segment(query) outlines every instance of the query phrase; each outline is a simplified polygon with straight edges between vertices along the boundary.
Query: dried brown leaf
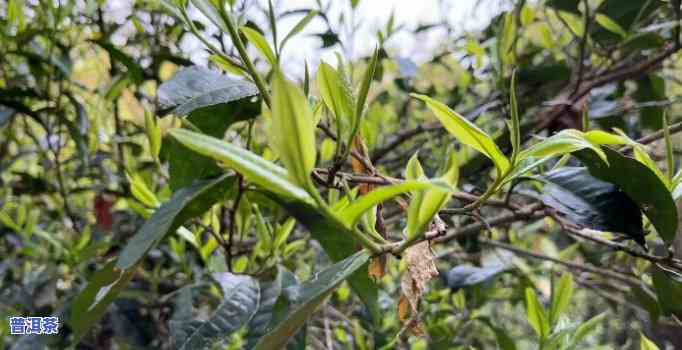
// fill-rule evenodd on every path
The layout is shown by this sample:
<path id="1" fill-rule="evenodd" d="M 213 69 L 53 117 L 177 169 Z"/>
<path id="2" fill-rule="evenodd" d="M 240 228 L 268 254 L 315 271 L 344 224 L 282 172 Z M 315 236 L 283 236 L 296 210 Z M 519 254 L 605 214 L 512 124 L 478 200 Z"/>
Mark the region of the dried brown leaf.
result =
<path id="1" fill-rule="evenodd" d="M 409 326 L 412 332 L 416 335 L 424 335 L 424 330 L 418 319 L 419 303 L 423 296 L 429 281 L 438 275 L 438 271 L 434 262 L 435 258 L 429 241 L 424 241 L 413 246 L 405 250 L 404 256 L 407 264 L 407 271 L 402 275 L 401 286 L 402 293 L 398 308 L 400 320 L 404 323 L 410 322 Z"/>
<path id="2" fill-rule="evenodd" d="M 382 255 L 371 259 L 368 267 L 369 271 L 369 276 L 375 280 L 378 280 L 384 277 L 385 273 L 386 255 Z"/>

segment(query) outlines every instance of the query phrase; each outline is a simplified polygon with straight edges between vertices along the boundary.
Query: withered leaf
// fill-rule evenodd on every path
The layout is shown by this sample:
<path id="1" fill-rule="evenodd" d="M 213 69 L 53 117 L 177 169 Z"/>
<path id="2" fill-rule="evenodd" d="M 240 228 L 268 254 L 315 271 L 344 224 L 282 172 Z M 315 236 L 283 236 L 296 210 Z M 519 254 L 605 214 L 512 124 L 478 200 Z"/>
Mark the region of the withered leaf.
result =
<path id="1" fill-rule="evenodd" d="M 402 293 L 398 309 L 400 320 L 404 323 L 409 322 L 408 326 L 415 335 L 423 335 L 424 331 L 418 319 L 419 303 L 423 296 L 429 281 L 438 275 L 438 271 L 434 261 L 435 257 L 431 248 L 429 241 L 424 241 L 413 246 L 405 250 L 404 256 L 407 264 L 407 271 L 402 275 L 401 286 Z"/>

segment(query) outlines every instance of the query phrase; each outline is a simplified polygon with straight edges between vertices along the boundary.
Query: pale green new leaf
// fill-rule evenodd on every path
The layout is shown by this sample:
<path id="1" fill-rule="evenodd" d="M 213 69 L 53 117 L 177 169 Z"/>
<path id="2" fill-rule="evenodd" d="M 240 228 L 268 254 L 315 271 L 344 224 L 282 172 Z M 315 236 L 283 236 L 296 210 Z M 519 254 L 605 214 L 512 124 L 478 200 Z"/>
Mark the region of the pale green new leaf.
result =
<path id="1" fill-rule="evenodd" d="M 409 180 L 399 184 L 381 187 L 374 190 L 363 196 L 351 204 L 338 214 L 342 222 L 349 227 L 353 227 L 361 217 L 363 213 L 381 203 L 404 193 L 419 190 L 426 190 L 438 186 L 442 191 L 447 192 L 449 188 L 438 183 L 425 181 L 411 181 Z"/>
<path id="2" fill-rule="evenodd" d="M 599 145 L 593 143 L 588 140 L 583 132 L 573 129 L 568 129 L 560 132 L 532 146 L 528 149 L 520 153 L 519 160 L 523 160 L 532 157 L 542 158 L 559 156 L 584 149 L 591 149 L 608 165 L 608 161 L 606 155 Z"/>
<path id="3" fill-rule="evenodd" d="M 540 339 L 545 339 L 549 335 L 550 329 L 549 321 L 545 311 L 542 305 L 539 301 L 535 292 L 532 288 L 527 288 L 525 293 L 526 297 L 527 318 L 529 323 L 536 332 Z"/>
<path id="4" fill-rule="evenodd" d="M 418 159 L 418 153 L 415 153 L 408 161 L 405 172 L 405 178 L 408 180 L 418 180 L 426 177 L 425 175 L 421 164 Z"/>
<path id="5" fill-rule="evenodd" d="M 272 49 L 263 35 L 259 32 L 249 27 L 243 27 L 239 29 L 246 37 L 259 51 L 269 62 L 273 67 L 278 66 L 278 61 L 276 56 Z"/>
<path id="6" fill-rule="evenodd" d="M 150 148 L 150 152 L 155 160 L 158 159 L 161 147 L 161 130 L 151 112 L 145 111 L 145 129 L 147 136 Z"/>
<path id="7" fill-rule="evenodd" d="M 148 207 L 153 208 L 159 207 L 160 203 L 155 195 L 147 186 L 143 179 L 137 174 L 126 174 L 128 181 L 130 184 L 130 189 L 133 196 L 139 201 Z"/>
<path id="8" fill-rule="evenodd" d="M 309 190 L 312 188 L 310 175 L 315 165 L 316 157 L 316 150 L 313 118 L 313 114 L 307 99 L 299 87 L 287 80 L 281 71 L 277 71 L 274 75 L 273 84 L 272 121 L 270 132 L 282 161 L 288 170 L 292 179 L 298 184 Z"/>
<path id="9" fill-rule="evenodd" d="M 295 219 L 289 218 L 286 222 L 279 227 L 275 233 L 275 237 L 273 246 L 275 250 L 279 250 L 282 246 L 283 247 L 294 228 L 296 223 Z"/>
<path id="10" fill-rule="evenodd" d="M 482 153 L 493 161 L 500 174 L 505 173 L 510 167 L 510 162 L 495 143 L 491 137 L 475 125 L 465 118 L 442 103 L 424 95 L 412 94 L 412 96 L 426 103 L 426 104 L 441 122 L 446 129 L 461 142 L 477 150 Z"/>
<path id="11" fill-rule="evenodd" d="M 644 334 L 641 333 L 640 348 L 640 350 L 660 350 L 658 346 L 644 335 Z"/>
<path id="12" fill-rule="evenodd" d="M 584 339 L 597 328 L 597 327 L 604 319 L 607 313 L 606 311 L 602 313 L 593 317 L 579 326 L 576 331 L 573 338 L 575 345 Z"/>
<path id="13" fill-rule="evenodd" d="M 356 106 L 356 110 L 355 114 L 357 119 L 361 118 L 365 105 L 369 91 L 370 86 L 376 70 L 378 62 L 379 51 L 377 47 L 372 56 L 372 58 L 365 72 L 360 90 L 358 96 Z"/>
<path id="14" fill-rule="evenodd" d="M 592 130 L 584 133 L 585 139 L 594 144 L 601 145 L 623 145 L 628 144 L 628 140 L 622 136 L 610 133 L 600 130 Z"/>
<path id="15" fill-rule="evenodd" d="M 310 195 L 302 188 L 290 180 L 290 176 L 286 169 L 280 167 L 245 149 L 238 147 L 219 139 L 184 129 L 174 129 L 169 132 L 177 141 L 196 152 L 224 163 L 228 167 L 243 175 L 248 180 L 270 191 L 311 204 L 314 202 Z"/>
<path id="16" fill-rule="evenodd" d="M 519 152 L 521 152 L 521 142 L 520 121 L 519 117 L 518 104 L 516 92 L 516 76 L 515 71 L 511 78 L 510 95 L 511 121 L 509 128 L 512 147 L 513 151 L 511 159 L 512 164 L 515 164 L 518 156 Z"/>
<path id="17" fill-rule="evenodd" d="M 556 325 L 561 315 L 569 306 L 573 295 L 574 287 L 573 277 L 571 273 L 564 273 L 553 292 L 552 299 L 552 303 L 550 311 L 550 325 Z"/>
<path id="18" fill-rule="evenodd" d="M 334 114 L 338 121 L 348 124 L 352 123 L 353 115 L 353 100 L 349 89 L 346 85 L 340 73 L 328 64 L 323 62 L 318 67 L 317 82 L 321 97 L 328 109 Z"/>
<path id="19" fill-rule="evenodd" d="M 595 18 L 596 22 L 600 24 L 604 28 L 607 30 L 624 38 L 626 38 L 628 35 L 624 28 L 622 27 L 616 22 L 604 14 L 598 13 Z"/>
<path id="20" fill-rule="evenodd" d="M 445 206 L 451 197 L 452 191 L 456 186 L 459 178 L 459 170 L 458 165 L 454 157 L 455 152 L 451 152 L 448 159 L 444 174 L 438 180 L 443 181 L 443 187 L 435 188 L 417 192 L 413 196 L 408 209 L 408 213 L 407 232 L 408 238 L 413 238 L 425 232 L 436 214 Z M 421 167 L 416 159 L 415 154 L 412 167 L 417 174 L 421 171 Z M 423 172 L 420 177 L 424 177 Z"/>

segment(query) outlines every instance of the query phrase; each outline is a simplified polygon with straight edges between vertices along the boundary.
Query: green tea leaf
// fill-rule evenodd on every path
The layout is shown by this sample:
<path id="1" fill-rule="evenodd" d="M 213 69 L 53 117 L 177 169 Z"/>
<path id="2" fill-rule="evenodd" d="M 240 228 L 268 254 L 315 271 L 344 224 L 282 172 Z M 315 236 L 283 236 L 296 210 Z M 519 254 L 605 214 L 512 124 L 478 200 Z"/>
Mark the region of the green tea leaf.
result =
<path id="1" fill-rule="evenodd" d="M 361 118 L 364 110 L 366 101 L 370 86 L 376 71 L 377 66 L 379 59 L 379 50 L 377 47 L 374 52 L 363 77 L 362 84 L 359 92 L 357 101 L 355 115 L 357 119 Z M 358 120 L 356 123 L 360 122 Z"/>
<path id="2" fill-rule="evenodd" d="M 192 186 L 176 191 L 168 202 L 162 204 L 152 216 L 128 242 L 121 252 L 116 265 L 118 269 L 126 270 L 134 266 L 155 246 L 170 232 L 174 231 L 190 218 L 203 213 L 216 203 L 222 200 L 234 179 L 226 174 L 216 179 L 197 181 Z"/>
<path id="3" fill-rule="evenodd" d="M 526 297 L 526 301 L 527 317 L 528 321 L 540 339 L 545 340 L 550 332 L 550 327 L 549 320 L 541 303 L 540 303 L 534 290 L 530 288 L 527 288 L 525 293 Z"/>
<path id="4" fill-rule="evenodd" d="M 448 157 L 445 173 L 438 179 L 444 182 L 444 186 L 415 192 L 408 208 L 407 233 L 408 238 L 416 237 L 424 232 L 428 229 L 429 225 L 438 212 L 445 206 L 451 197 L 452 193 L 446 189 L 456 187 L 458 179 L 458 165 L 454 157 L 454 152 L 451 152 Z M 412 165 L 408 164 L 408 168 L 413 167 L 416 169 L 410 170 L 415 173 L 409 176 L 419 175 L 421 168 L 415 156 L 411 159 Z"/>
<path id="5" fill-rule="evenodd" d="M 624 38 L 628 36 L 627 32 L 616 22 L 607 16 L 601 13 L 597 13 L 595 17 L 596 22 L 600 24 L 605 29 Z"/>
<path id="6" fill-rule="evenodd" d="M 640 350 L 660 350 L 658 346 L 645 336 L 643 335 L 645 334 L 640 333 L 641 337 L 640 344 Z"/>
<path id="7" fill-rule="evenodd" d="M 574 341 L 577 345 L 581 341 L 585 339 L 589 334 L 595 331 L 599 324 L 603 322 L 608 312 L 604 312 L 593 317 L 580 325 L 577 329 L 574 335 Z"/>
<path id="8" fill-rule="evenodd" d="M 552 304 L 550 310 L 550 325 L 556 325 L 560 317 L 569 306 L 573 295 L 574 285 L 572 274 L 568 272 L 563 274 L 559 282 L 555 287 L 552 294 Z"/>
<path id="9" fill-rule="evenodd" d="M 317 82 L 321 97 L 327 107 L 334 115 L 337 121 L 337 125 L 339 125 L 345 130 L 339 130 L 339 134 L 343 135 L 352 124 L 354 117 L 353 98 L 348 87 L 344 81 L 341 74 L 328 64 L 322 62 L 318 69 Z"/>
<path id="10" fill-rule="evenodd" d="M 549 157 L 554 157 L 570 153 L 584 149 L 589 149 L 593 151 L 608 165 L 608 159 L 599 145 L 593 143 L 588 140 L 582 132 L 574 129 L 568 129 L 560 132 L 532 146 L 528 149 L 521 152 L 518 159 L 523 160 L 532 157 L 542 158 Z"/>
<path id="11" fill-rule="evenodd" d="M 381 187 L 370 192 L 366 195 L 361 197 L 351 204 L 338 214 L 344 223 L 349 227 L 353 227 L 365 212 L 370 209 L 381 203 L 397 196 L 401 194 L 417 190 L 425 190 L 437 186 L 439 184 L 425 181 L 409 181 L 409 180 L 399 184 Z M 445 192 L 450 189 L 445 186 L 441 186 Z"/>
<path id="12" fill-rule="evenodd" d="M 505 173 L 510 167 L 510 162 L 495 143 L 491 137 L 468 120 L 442 103 L 432 99 L 428 96 L 416 94 L 412 94 L 412 96 L 426 103 L 431 110 L 441 122 L 447 130 L 461 142 L 477 150 L 485 155 L 493 161 L 500 174 Z"/>
<path id="13" fill-rule="evenodd" d="M 555 209 L 572 222 L 592 229 L 610 232 L 618 232 L 626 234 L 643 246 L 645 242 L 643 226 L 642 213 L 636 202 L 625 193 L 616 185 L 599 179 L 590 174 L 587 168 L 581 167 L 563 167 L 547 173 L 541 178 L 547 182 L 543 190 L 542 200 L 546 205 Z"/>
<path id="14" fill-rule="evenodd" d="M 270 132 L 282 161 L 288 170 L 291 178 L 299 185 L 309 190 L 312 188 L 310 175 L 315 165 L 316 157 L 316 151 L 313 116 L 309 103 L 300 88 L 286 79 L 282 72 L 278 71 L 274 74 L 273 85 L 272 126 Z"/>
<path id="15" fill-rule="evenodd" d="M 137 269 L 131 267 L 124 269 L 116 268 L 116 261 L 111 261 L 104 267 L 93 274 L 89 281 L 87 286 L 74 300 L 71 308 L 70 325 L 74 332 L 74 344 L 79 343 L 82 338 L 104 315 L 108 307 L 125 287 L 135 274 Z"/>
<path id="16" fill-rule="evenodd" d="M 511 122 L 509 128 L 511 141 L 513 153 L 512 152 L 511 163 L 515 164 L 519 153 L 521 152 L 521 135 L 519 114 L 517 97 L 516 92 L 516 73 L 514 72 L 511 79 L 510 94 Z"/>
<path id="17" fill-rule="evenodd" d="M 198 109 L 211 106 L 225 104 L 248 97 L 257 95 L 258 91 L 255 85 L 249 82 L 232 78 L 209 69 L 197 66 L 192 66 L 181 71 L 171 79 L 163 83 L 159 87 L 157 94 L 159 101 L 159 114 L 172 113 L 177 116 L 184 116 Z"/>
<path id="18" fill-rule="evenodd" d="M 272 67 L 276 67 L 278 65 L 278 61 L 276 56 L 272 49 L 265 38 L 261 33 L 257 31 L 252 28 L 244 26 L 240 30 L 248 40 L 248 41 L 252 43 L 268 61 Z"/>
<path id="19" fill-rule="evenodd" d="M 297 286 L 292 286 L 283 290 L 283 295 L 285 299 L 281 301 L 286 303 L 286 311 L 276 316 L 271 323 L 267 332 L 256 345 L 254 349 L 260 350 L 281 349 L 286 345 L 290 338 L 294 336 L 326 298 L 338 285 L 359 269 L 367 264 L 370 256 L 366 251 L 362 251 L 339 262 L 316 274 L 314 278 Z"/>
<path id="20" fill-rule="evenodd" d="M 219 139 L 184 129 L 174 129 L 169 132 L 177 141 L 198 153 L 222 162 L 228 167 L 233 169 L 243 175 L 247 180 L 275 193 L 310 204 L 314 202 L 311 196 L 302 188 L 290 180 L 290 176 L 286 169 L 280 167 L 245 149 L 238 147 Z"/>
<path id="21" fill-rule="evenodd" d="M 187 318 L 169 322 L 177 349 L 181 350 L 210 348 L 212 344 L 222 339 L 228 339 L 230 335 L 249 323 L 258 310 L 261 299 L 261 290 L 259 282 L 248 276 L 229 273 L 215 273 L 214 278 L 220 283 L 223 294 L 222 302 L 216 307 L 212 316 L 207 321 L 192 320 Z"/>
<path id="22" fill-rule="evenodd" d="M 667 242 L 671 242 L 675 236 L 678 224 L 678 215 L 676 206 L 671 194 L 667 187 L 655 173 L 642 163 L 632 158 L 627 157 L 605 146 L 602 150 L 608 158 L 608 166 L 594 152 L 586 150 L 577 152 L 573 154 L 586 165 L 593 176 L 601 180 L 615 184 L 633 200 L 637 203 L 640 208 L 649 219 L 661 237 Z"/>
<path id="23" fill-rule="evenodd" d="M 679 302 L 680 298 L 682 298 L 682 281 L 678 280 L 675 276 L 671 275 L 660 269 L 656 268 L 652 274 L 653 285 L 660 305 L 664 315 L 676 314 L 677 315 L 682 315 L 682 306 Z"/>
<path id="24" fill-rule="evenodd" d="M 156 160 L 158 160 L 159 155 L 161 148 L 162 143 L 161 134 L 161 130 L 154 116 L 149 112 L 145 110 L 145 130 L 147 137 L 152 157 Z"/>

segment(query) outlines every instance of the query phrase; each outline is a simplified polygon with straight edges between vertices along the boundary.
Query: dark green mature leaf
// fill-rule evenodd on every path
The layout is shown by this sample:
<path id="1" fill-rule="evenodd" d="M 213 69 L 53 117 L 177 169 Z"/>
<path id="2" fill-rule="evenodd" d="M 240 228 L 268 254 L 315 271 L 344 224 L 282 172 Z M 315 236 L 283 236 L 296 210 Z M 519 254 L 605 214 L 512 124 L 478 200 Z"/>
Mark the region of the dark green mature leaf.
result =
<path id="1" fill-rule="evenodd" d="M 494 265 L 481 267 L 477 267 L 468 265 L 459 265 L 447 272 L 446 278 L 448 287 L 456 290 L 457 289 L 477 285 L 489 281 L 501 273 L 509 269 L 509 266 L 499 265 Z"/>
<path id="2" fill-rule="evenodd" d="M 661 101 L 666 99 L 665 88 L 665 81 L 662 77 L 652 74 L 637 80 L 637 89 L 634 95 L 637 102 L 641 103 L 645 103 L 653 101 Z M 640 109 L 641 124 L 652 129 L 659 129 L 663 127 L 663 108 L 660 106 L 648 106 Z"/>
<path id="3" fill-rule="evenodd" d="M 670 242 L 674 239 L 678 224 L 678 215 L 676 206 L 669 191 L 665 185 L 655 173 L 645 165 L 634 159 L 623 155 L 607 147 L 602 147 L 610 165 L 605 164 L 595 153 L 588 150 L 584 150 L 574 153 L 588 168 L 591 174 L 601 180 L 615 184 L 633 200 L 635 201 L 654 226 L 659 234 L 666 242 Z"/>
<path id="4" fill-rule="evenodd" d="M 333 262 L 337 262 L 349 257 L 357 251 L 360 245 L 347 230 L 342 223 L 323 215 L 317 210 L 310 206 L 299 202 L 287 201 L 275 196 L 272 199 L 277 202 L 303 225 L 309 230 L 313 238 L 318 241 Z M 380 320 L 379 308 L 377 300 L 378 294 L 378 287 L 368 276 L 368 270 L 367 266 L 363 266 L 348 279 L 351 286 L 368 308 L 375 322 Z"/>
<path id="5" fill-rule="evenodd" d="M 119 256 L 116 267 L 125 270 L 135 265 L 145 256 L 147 252 L 159 243 L 168 232 L 173 232 L 187 220 L 203 213 L 216 203 L 222 200 L 234 180 L 234 176 L 223 175 L 217 179 L 198 181 L 191 186 L 175 192 L 169 201 L 163 204 L 129 241 Z"/>
<path id="6" fill-rule="evenodd" d="M 254 347 L 260 338 L 264 336 L 267 332 L 267 328 L 271 321 L 275 312 L 275 305 L 281 294 L 282 290 L 298 283 L 294 274 L 282 267 L 278 267 L 275 278 L 271 280 L 266 278 L 261 278 L 260 281 L 261 298 L 258 309 L 247 326 L 247 342 L 246 349 L 250 349 Z"/>
<path id="7" fill-rule="evenodd" d="M 208 321 L 188 321 L 174 325 L 176 343 L 177 349 L 201 349 L 208 348 L 218 340 L 225 339 L 250 321 L 258 309 L 261 298 L 261 292 L 258 281 L 248 276 L 225 273 L 215 273 L 214 277 L 220 284 L 223 291 L 223 300 Z"/>
<path id="8" fill-rule="evenodd" d="M 184 69 L 168 81 L 160 85 L 157 93 L 159 101 L 159 111 L 161 115 L 171 112 L 177 116 L 184 116 L 200 108 L 228 103 L 248 97 L 257 95 L 258 91 L 255 85 L 246 81 L 235 79 L 203 67 L 193 66 Z"/>
<path id="9" fill-rule="evenodd" d="M 112 260 L 102 269 L 94 273 L 87 286 L 75 299 L 71 307 L 70 324 L 74 332 L 74 343 L 78 343 L 83 336 L 101 319 L 109 306 L 132 278 L 136 271 L 135 267 L 122 270 L 116 267 L 116 263 Z"/>
<path id="10" fill-rule="evenodd" d="M 87 287 L 77 296 L 73 306 L 71 322 L 76 334 L 76 343 L 80 340 L 85 333 L 103 316 L 107 308 L 116 297 L 127 284 L 135 273 L 135 267 L 147 253 L 163 239 L 168 232 L 173 232 L 187 220 L 204 212 L 214 204 L 223 199 L 226 189 L 230 188 L 229 183 L 234 181 L 234 177 L 225 175 L 216 179 L 202 181 L 176 192 L 170 200 L 162 205 L 127 244 L 121 253 L 116 263 L 112 262 L 96 273 L 91 279 Z"/>
<path id="11" fill-rule="evenodd" d="M 288 306 L 285 313 L 278 314 L 269 327 L 267 333 L 258 343 L 255 348 L 260 350 L 281 349 L 286 345 L 290 338 L 294 336 L 333 290 L 338 285 L 353 274 L 367 266 L 370 254 L 363 250 L 339 262 L 316 274 L 314 278 L 299 285 L 295 285 L 284 289 L 282 297 L 286 299 Z"/>
<path id="12" fill-rule="evenodd" d="M 549 183 L 545 186 L 542 199 L 545 204 L 559 211 L 571 221 L 591 228 L 604 231 L 625 233 L 634 238 L 639 244 L 644 244 L 644 234 L 642 226 L 642 216 L 638 205 L 614 184 L 600 180 L 591 175 L 586 167 L 564 167 L 548 173 L 543 178 Z"/>
<path id="13" fill-rule="evenodd" d="M 652 274 L 652 278 L 656 294 L 657 295 L 659 304 L 665 316 L 666 315 L 674 314 L 680 317 L 682 316 L 682 303 L 679 302 L 682 300 L 682 280 L 676 279 L 678 278 L 660 269 L 655 268 Z"/>

